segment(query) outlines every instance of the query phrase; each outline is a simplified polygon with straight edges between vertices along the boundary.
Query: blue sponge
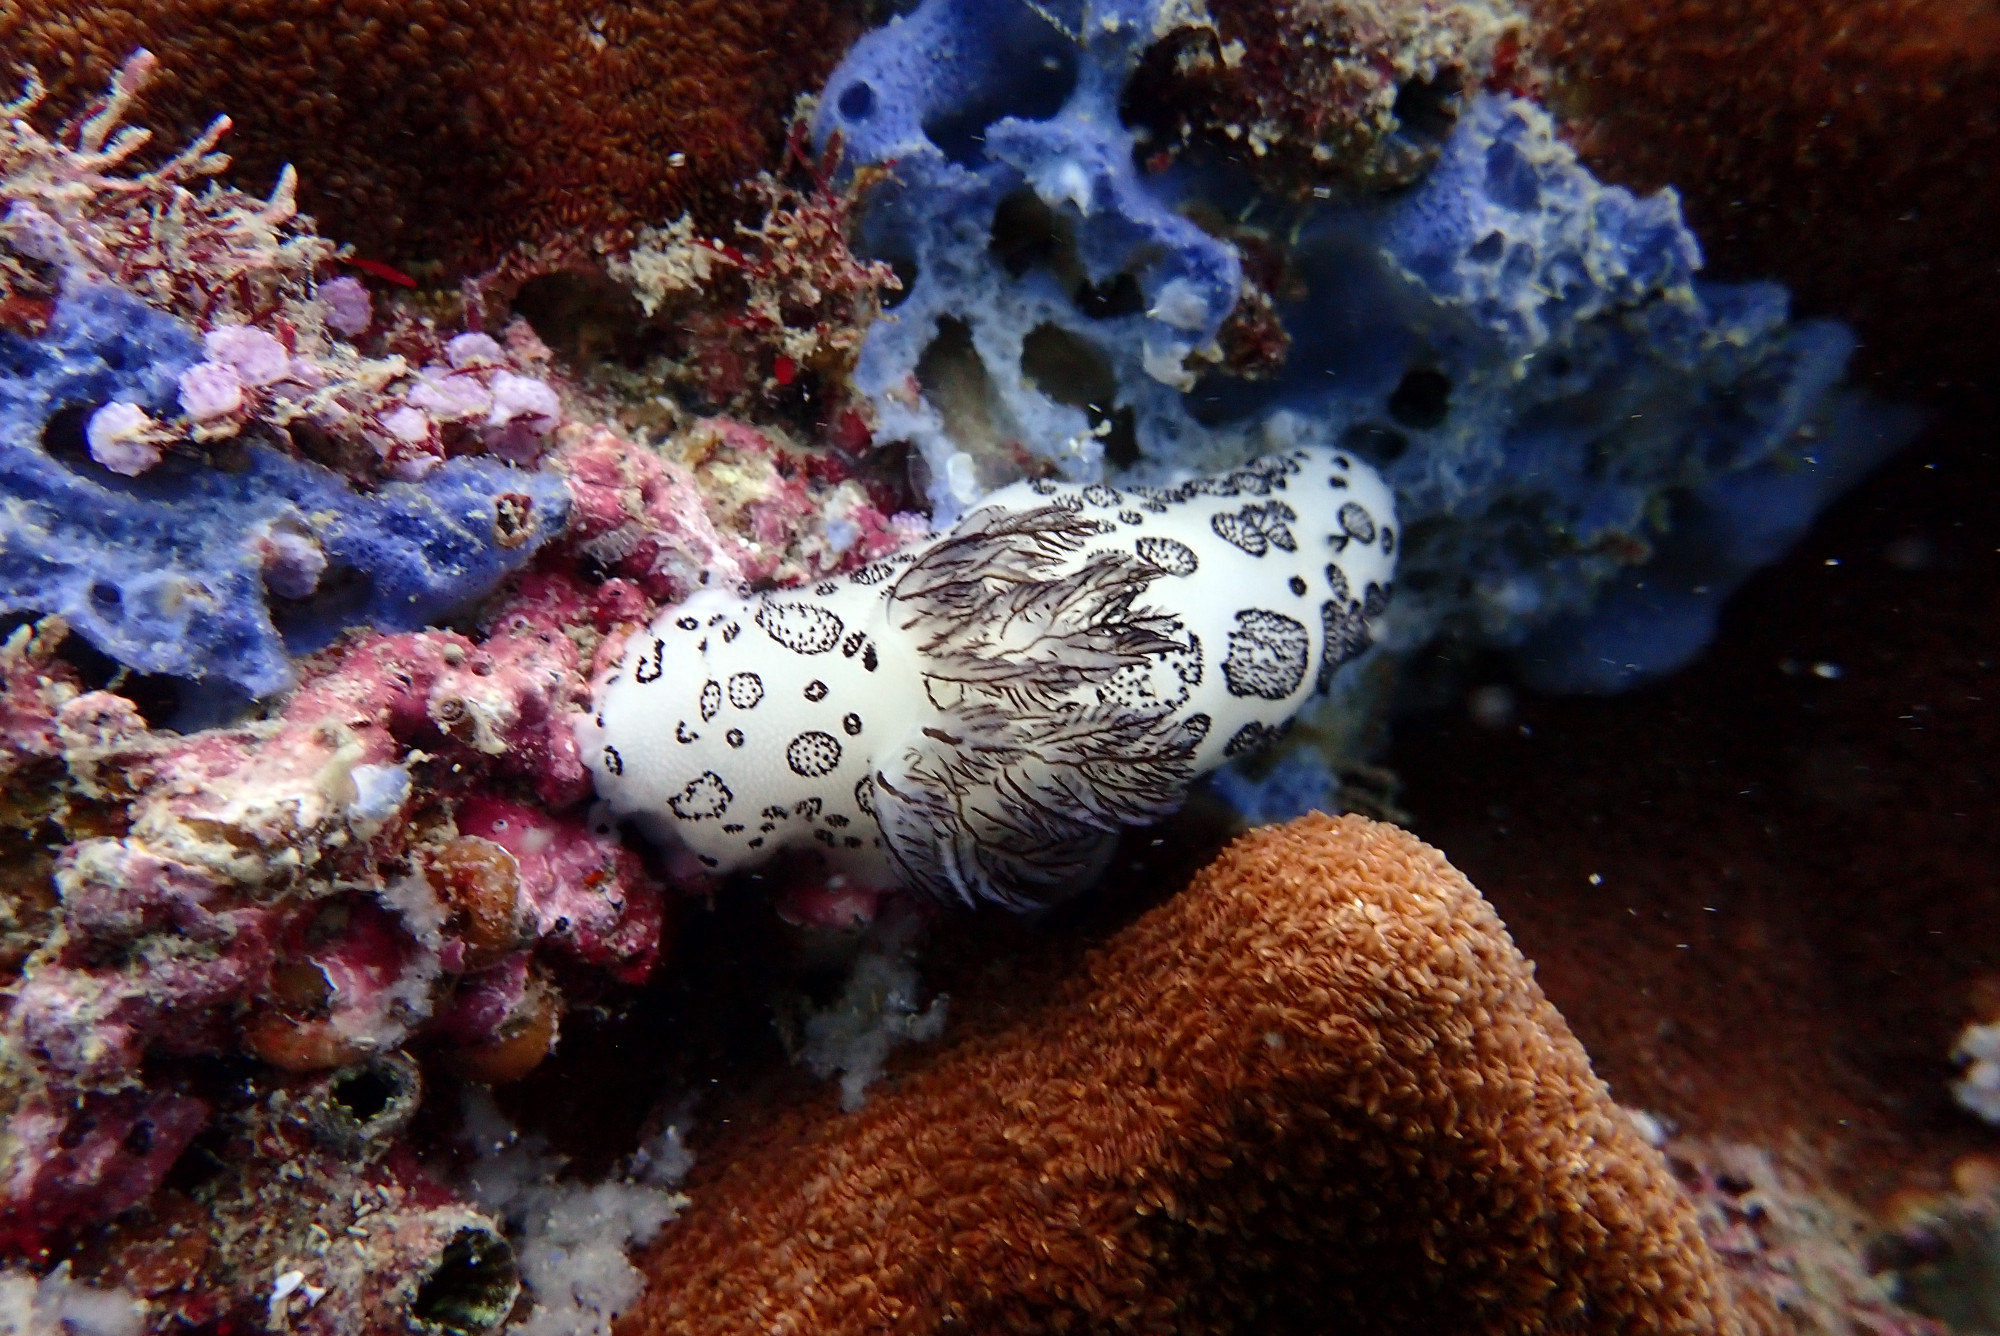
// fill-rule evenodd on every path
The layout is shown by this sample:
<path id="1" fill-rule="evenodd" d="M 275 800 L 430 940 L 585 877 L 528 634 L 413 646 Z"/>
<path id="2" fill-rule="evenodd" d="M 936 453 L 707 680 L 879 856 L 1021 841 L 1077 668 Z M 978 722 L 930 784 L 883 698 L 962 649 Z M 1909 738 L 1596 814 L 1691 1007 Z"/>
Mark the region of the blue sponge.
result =
<path id="1" fill-rule="evenodd" d="M 37 339 L 0 333 L 0 613 L 58 614 L 107 656 L 142 672 L 225 682 L 259 697 L 292 683 L 289 655 L 319 648 L 353 625 L 406 631 L 437 622 L 488 592 L 566 522 L 569 497 L 560 479 L 481 460 L 452 460 L 419 483 L 390 483 L 361 494 L 328 469 L 256 443 L 223 467 L 173 457 L 134 479 L 112 474 L 75 446 L 88 413 L 113 399 L 136 403 L 163 417 L 173 413 L 178 373 L 201 356 L 196 336 L 187 326 L 116 289 L 84 286 L 64 296 L 47 331 Z M 288 600 L 266 586 L 272 541 L 316 544 L 327 563 L 311 594 Z"/>

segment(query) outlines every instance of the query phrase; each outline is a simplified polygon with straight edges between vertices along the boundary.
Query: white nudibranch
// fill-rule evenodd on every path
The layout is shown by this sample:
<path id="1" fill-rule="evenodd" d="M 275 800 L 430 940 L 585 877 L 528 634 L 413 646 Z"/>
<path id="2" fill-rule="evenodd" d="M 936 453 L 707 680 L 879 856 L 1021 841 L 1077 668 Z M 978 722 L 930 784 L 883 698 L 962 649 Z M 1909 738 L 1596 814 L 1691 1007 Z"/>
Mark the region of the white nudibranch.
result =
<path id="1" fill-rule="evenodd" d="M 838 871 L 867 884 L 901 883 L 941 896 L 1027 907 L 1071 890 L 1100 870 L 1120 826 L 1154 822 L 1177 810 L 1195 776 L 1270 742 L 1339 665 L 1363 651 L 1388 597 L 1397 545 L 1392 497 L 1375 471 L 1339 451 L 1302 448 L 1165 489 L 1023 481 L 993 493 L 949 531 L 843 578 L 749 597 L 699 592 L 635 637 L 579 730 L 584 753 L 612 810 L 672 834 L 714 871 L 738 870 L 791 846 L 821 850 Z"/>

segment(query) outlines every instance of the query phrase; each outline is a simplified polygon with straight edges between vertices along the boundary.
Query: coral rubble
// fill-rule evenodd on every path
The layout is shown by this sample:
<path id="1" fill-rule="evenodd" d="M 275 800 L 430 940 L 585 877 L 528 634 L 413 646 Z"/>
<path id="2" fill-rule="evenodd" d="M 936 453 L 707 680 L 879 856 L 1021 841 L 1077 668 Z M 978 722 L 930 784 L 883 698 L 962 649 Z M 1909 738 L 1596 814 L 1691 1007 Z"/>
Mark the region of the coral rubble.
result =
<path id="1" fill-rule="evenodd" d="M 628 1320 L 633 1332 L 1038 1330 L 1094 1325 L 1129 1330 L 1615 1331 L 1750 1332 L 1762 1327 L 1738 1307 L 1664 1164 L 1615 1105 L 1488 906 L 1439 854 L 1399 831 L 1358 818 L 1314 817 L 1245 837 L 1184 892 L 1118 934 L 1016 1024 L 951 1048 L 847 1116 L 764 1115 L 726 1136 L 719 1169 L 689 1186 L 691 1205 L 646 1260 L 654 1284 Z"/>

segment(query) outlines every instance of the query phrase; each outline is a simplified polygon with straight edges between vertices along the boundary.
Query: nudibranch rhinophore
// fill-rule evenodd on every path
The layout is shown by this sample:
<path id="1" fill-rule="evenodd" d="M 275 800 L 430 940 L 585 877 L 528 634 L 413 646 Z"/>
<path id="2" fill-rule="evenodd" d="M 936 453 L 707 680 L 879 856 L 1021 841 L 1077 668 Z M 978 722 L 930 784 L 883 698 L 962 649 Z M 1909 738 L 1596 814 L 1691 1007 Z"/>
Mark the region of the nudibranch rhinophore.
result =
<path id="1" fill-rule="evenodd" d="M 996 491 L 948 532 L 836 580 L 743 598 L 706 590 L 671 608 L 633 641 L 579 729 L 584 754 L 611 809 L 670 832 L 713 871 L 741 869 L 788 847 L 816 848 L 853 881 L 1026 908 L 1071 890 L 1100 870 L 1120 826 L 1155 822 L 1178 808 L 1193 777 L 1273 740 L 1309 695 L 1366 646 L 1387 600 L 1398 546 L 1392 497 L 1375 471 L 1345 453 L 1301 448 L 1167 488 L 1024 481 Z"/>

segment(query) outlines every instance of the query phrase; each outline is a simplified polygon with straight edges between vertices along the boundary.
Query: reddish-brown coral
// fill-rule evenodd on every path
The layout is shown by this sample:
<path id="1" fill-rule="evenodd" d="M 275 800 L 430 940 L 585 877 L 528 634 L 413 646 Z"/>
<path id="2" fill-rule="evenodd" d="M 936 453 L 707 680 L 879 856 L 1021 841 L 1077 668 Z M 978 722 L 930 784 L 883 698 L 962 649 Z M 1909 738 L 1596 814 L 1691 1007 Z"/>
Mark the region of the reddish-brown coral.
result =
<path id="1" fill-rule="evenodd" d="M 2000 72 L 2000 10 L 1959 0 L 1786 0 L 1720 7 L 1700 0 L 1539 0 L 1555 100 L 1567 110 L 1587 160 L 1605 176 L 1643 188 L 1675 184 L 1718 277 L 1780 278 L 1794 287 L 1801 311 L 1852 319 L 1863 333 L 1862 367 L 1889 373 L 1904 390 L 1958 389 L 1991 377 L 1996 365 L 1990 332 L 2000 320 L 2000 269 L 1995 266 L 1992 222 L 2000 213 L 2000 102 L 1991 92 Z"/>
<path id="2" fill-rule="evenodd" d="M 736 183 L 775 160 L 796 95 L 817 85 L 858 28 L 858 6 L 837 1 L 537 3 L 533 0 L 373 0 L 312 8 L 255 0 L 224 7 L 213 2 L 12 0 L 0 7 L 0 50 L 43 71 L 57 100 L 71 107 L 103 87 L 131 50 L 146 46 L 160 57 L 160 78 L 145 98 L 154 123 L 188 137 L 225 109 L 236 121 L 232 144 L 244 180 L 266 186 L 287 161 L 299 169 L 301 205 L 333 235 L 407 269 L 437 262 L 454 269 L 483 267 L 515 245 L 581 244 L 698 206 L 715 215 Z"/>
<path id="3" fill-rule="evenodd" d="M 1743 1332 L 1755 1329 L 1731 1299 L 1685 1199 L 1606 1091 L 1490 908 L 1438 853 L 1391 826 L 1318 815 L 1243 838 L 1180 895 L 1121 932 L 1021 1022 L 961 1044 L 848 1118 L 753 1118 L 707 1156 L 721 1167 L 693 1190 L 694 1206 L 648 1259 L 654 1287 L 626 1323 L 633 1336 L 685 1332 L 1014 1330 L 1489 1332 Z"/>

